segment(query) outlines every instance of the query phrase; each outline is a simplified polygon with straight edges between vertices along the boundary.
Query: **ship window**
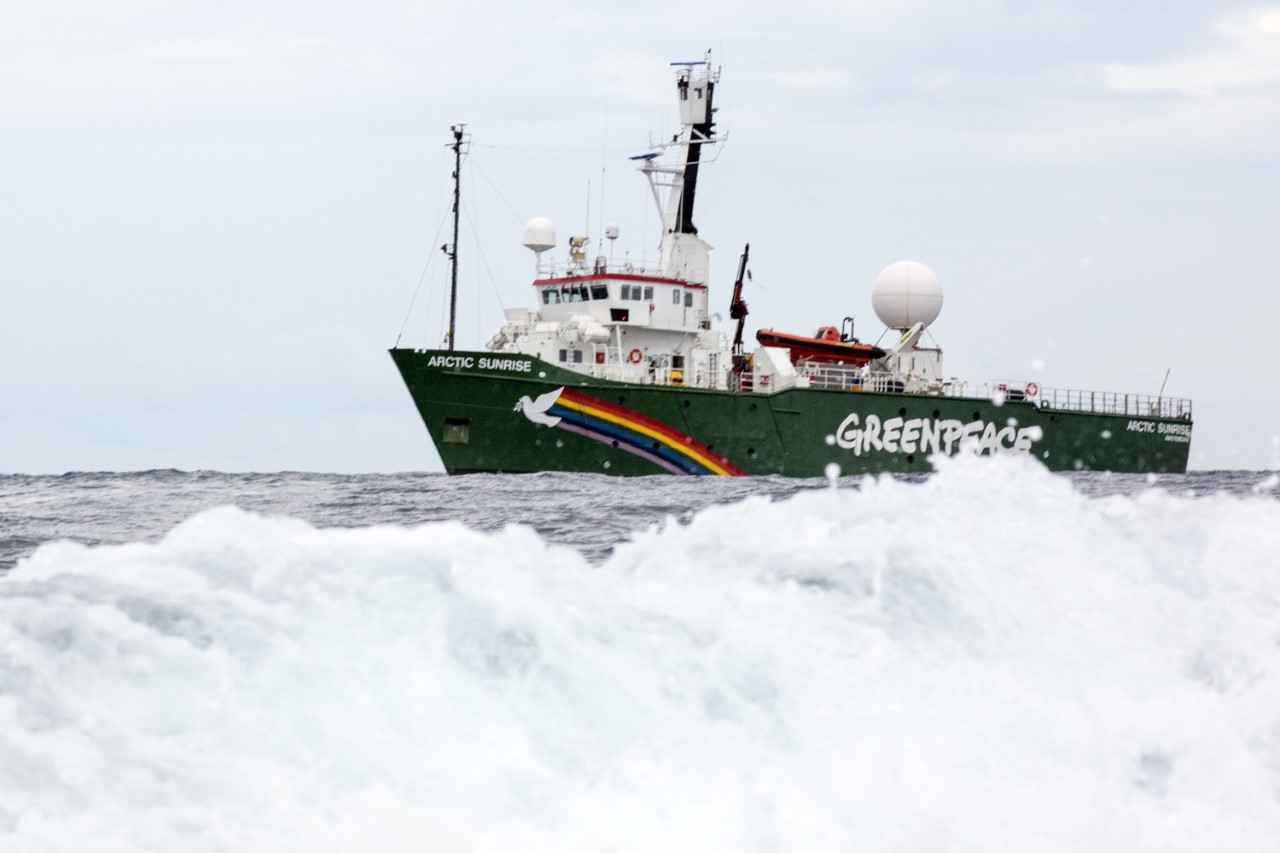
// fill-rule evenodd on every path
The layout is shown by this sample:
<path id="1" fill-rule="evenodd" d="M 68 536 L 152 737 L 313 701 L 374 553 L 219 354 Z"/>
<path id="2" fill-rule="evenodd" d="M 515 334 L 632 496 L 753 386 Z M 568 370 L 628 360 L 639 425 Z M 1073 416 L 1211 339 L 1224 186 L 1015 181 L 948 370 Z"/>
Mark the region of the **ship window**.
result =
<path id="1" fill-rule="evenodd" d="M 560 294 L 558 290 L 549 288 L 544 291 L 545 304 L 559 304 L 560 300 Z"/>
<path id="2" fill-rule="evenodd" d="M 453 418 L 446 418 L 442 435 L 442 443 L 455 444 L 469 444 L 469 419 Z"/>
<path id="3" fill-rule="evenodd" d="M 574 350 L 572 359 L 574 363 L 582 363 L 583 359 L 583 352 L 580 350 Z"/>
<path id="4" fill-rule="evenodd" d="M 608 299 L 608 286 L 605 284 L 593 284 L 591 287 L 591 299 L 596 300 L 603 300 Z"/>
<path id="5" fill-rule="evenodd" d="M 623 284 L 621 287 L 621 300 L 629 300 L 630 298 L 631 285 Z"/>
<path id="6" fill-rule="evenodd" d="M 652 301 L 654 297 L 654 288 L 651 286 L 646 286 L 644 289 L 644 300 L 648 301 Z"/>
<path id="7" fill-rule="evenodd" d="M 559 362 L 567 362 L 567 349 L 559 349 Z"/>
<path id="8" fill-rule="evenodd" d="M 691 308 L 693 304 L 693 296 L 692 292 L 686 292 L 684 296 L 684 306 L 687 308 Z"/>
<path id="9" fill-rule="evenodd" d="M 673 305 L 679 305 L 681 300 L 681 292 L 679 288 L 673 290 Z"/>
<path id="10" fill-rule="evenodd" d="M 644 298 L 641 286 L 635 284 L 632 288 L 632 293 L 631 297 L 632 301 L 640 301 Z"/>

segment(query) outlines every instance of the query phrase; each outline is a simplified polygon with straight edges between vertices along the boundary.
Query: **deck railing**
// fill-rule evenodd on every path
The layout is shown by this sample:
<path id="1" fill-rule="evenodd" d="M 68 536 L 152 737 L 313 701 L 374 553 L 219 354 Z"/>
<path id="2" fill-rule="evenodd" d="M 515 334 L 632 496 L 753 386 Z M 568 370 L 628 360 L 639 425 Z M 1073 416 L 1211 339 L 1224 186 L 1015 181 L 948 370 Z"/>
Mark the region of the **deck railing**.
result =
<path id="1" fill-rule="evenodd" d="M 654 260 L 624 258 L 620 259 L 607 259 L 601 255 L 581 260 L 558 260 L 550 258 L 539 263 L 536 268 L 536 278 L 564 278 L 594 275 L 638 275 L 661 276 L 663 272 L 658 261 Z"/>
<path id="2" fill-rule="evenodd" d="M 1142 417 L 1155 417 L 1190 420 L 1192 415 L 1192 401 L 1184 398 L 1143 394 L 1050 388 L 1042 388 L 1036 382 L 995 380 L 975 383 L 960 380 L 932 381 L 921 378 L 905 378 L 889 374 L 868 373 L 858 367 L 811 362 L 798 365 L 798 376 L 807 377 L 810 388 L 890 393 L 920 393 L 951 397 L 965 397 L 1030 402 L 1043 408 Z"/>
<path id="3" fill-rule="evenodd" d="M 1191 420 L 1193 402 L 1189 399 L 1153 395 L 1046 388 L 1039 391 L 1040 405 L 1045 408 L 1073 411 L 1083 411 L 1133 416 L 1154 417 Z"/>

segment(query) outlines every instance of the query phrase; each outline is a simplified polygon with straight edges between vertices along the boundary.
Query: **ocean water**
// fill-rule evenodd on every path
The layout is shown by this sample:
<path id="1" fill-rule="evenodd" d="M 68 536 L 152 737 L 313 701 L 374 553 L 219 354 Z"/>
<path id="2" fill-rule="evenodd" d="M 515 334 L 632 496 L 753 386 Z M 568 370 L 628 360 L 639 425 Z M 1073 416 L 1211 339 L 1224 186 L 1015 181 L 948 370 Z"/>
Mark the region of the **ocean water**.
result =
<path id="1" fill-rule="evenodd" d="M 237 475 L 170 471 L 0 479 L 0 851 L 455 850 L 1276 851 L 1280 841 L 1280 476 L 1264 472 L 1207 472 L 1169 478 L 1050 474 L 1029 458 L 947 459 L 931 477 L 824 480 L 472 476 Z"/>

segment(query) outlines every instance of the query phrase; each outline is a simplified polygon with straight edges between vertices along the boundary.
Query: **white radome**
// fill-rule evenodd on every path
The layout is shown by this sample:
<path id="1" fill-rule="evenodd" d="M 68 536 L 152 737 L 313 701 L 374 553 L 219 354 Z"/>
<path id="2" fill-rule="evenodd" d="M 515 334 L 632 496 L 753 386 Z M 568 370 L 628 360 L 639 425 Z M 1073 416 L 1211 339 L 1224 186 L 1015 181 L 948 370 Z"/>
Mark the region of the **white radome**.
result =
<path id="1" fill-rule="evenodd" d="M 877 277 L 872 287 L 872 301 L 875 312 L 881 321 L 890 328 L 905 330 L 920 322 L 926 327 L 934 322 L 940 313 L 943 301 L 942 286 L 936 273 L 925 264 L 914 261 L 899 261 L 885 268 Z"/>
<path id="2" fill-rule="evenodd" d="M 552 221 L 545 217 L 535 217 L 527 222 L 524 226 L 523 235 L 523 245 L 539 254 L 556 246 L 555 227 Z"/>

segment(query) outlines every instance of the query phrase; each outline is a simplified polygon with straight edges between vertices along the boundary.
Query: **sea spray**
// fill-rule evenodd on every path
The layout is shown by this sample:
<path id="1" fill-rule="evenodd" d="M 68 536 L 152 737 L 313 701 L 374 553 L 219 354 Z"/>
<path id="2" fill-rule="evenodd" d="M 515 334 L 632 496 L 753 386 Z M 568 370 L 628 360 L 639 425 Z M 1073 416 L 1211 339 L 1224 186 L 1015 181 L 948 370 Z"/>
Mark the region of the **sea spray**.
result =
<path id="1" fill-rule="evenodd" d="M 0 582 L 0 850 L 457 849 L 1271 850 L 1280 832 L 1280 576 L 1271 569 L 1280 541 L 1280 506 L 1272 497 L 1178 497 L 1153 488 L 1132 497 L 1089 498 L 1025 458 L 947 460 L 923 483 L 870 477 L 776 501 L 753 497 L 639 534 L 599 565 L 520 526 L 483 534 L 456 523 L 332 530 L 225 508 L 196 515 L 152 546 L 45 545 Z"/>

